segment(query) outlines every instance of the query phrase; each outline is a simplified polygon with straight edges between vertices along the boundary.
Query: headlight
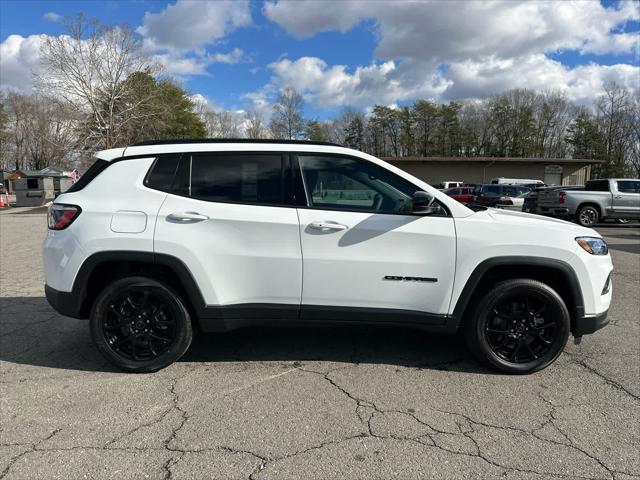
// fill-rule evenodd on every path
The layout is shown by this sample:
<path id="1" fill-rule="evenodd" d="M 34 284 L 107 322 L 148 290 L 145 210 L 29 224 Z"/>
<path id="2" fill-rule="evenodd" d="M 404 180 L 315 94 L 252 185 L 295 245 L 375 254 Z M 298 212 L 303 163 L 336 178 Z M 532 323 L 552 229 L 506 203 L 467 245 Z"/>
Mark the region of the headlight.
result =
<path id="1" fill-rule="evenodd" d="M 595 255 L 608 255 L 608 247 L 606 243 L 602 238 L 594 237 L 577 237 L 575 240 L 581 248 L 590 254 Z"/>

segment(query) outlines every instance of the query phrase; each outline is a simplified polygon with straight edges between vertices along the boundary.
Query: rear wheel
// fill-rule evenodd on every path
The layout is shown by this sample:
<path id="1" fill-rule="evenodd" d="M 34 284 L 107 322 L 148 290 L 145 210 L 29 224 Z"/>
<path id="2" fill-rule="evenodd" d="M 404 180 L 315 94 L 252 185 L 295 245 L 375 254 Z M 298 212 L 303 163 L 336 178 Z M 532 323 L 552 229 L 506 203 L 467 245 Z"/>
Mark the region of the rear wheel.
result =
<path id="1" fill-rule="evenodd" d="M 129 277 L 115 281 L 104 289 L 95 301 L 90 318 L 91 332 L 94 343 L 102 354 L 113 364 L 119 368 L 131 372 L 152 372 L 165 367 L 177 360 L 187 351 L 192 339 L 192 326 L 188 311 L 180 296 L 166 285 L 155 280 L 143 277 Z"/>
<path id="2" fill-rule="evenodd" d="M 587 205 L 580 208 L 576 216 L 576 220 L 579 225 L 586 227 L 593 227 L 598 222 L 600 215 L 598 210 L 595 206 Z"/>
<path id="3" fill-rule="evenodd" d="M 510 373 L 522 374 L 534 372 L 543 369 L 555 361 L 565 347 L 568 338 L 570 320 L 567 308 L 561 297 L 547 285 L 538 281 L 527 279 L 516 279 L 499 283 L 481 299 L 474 314 L 465 325 L 465 337 L 470 348 L 477 358 L 495 368 Z"/>

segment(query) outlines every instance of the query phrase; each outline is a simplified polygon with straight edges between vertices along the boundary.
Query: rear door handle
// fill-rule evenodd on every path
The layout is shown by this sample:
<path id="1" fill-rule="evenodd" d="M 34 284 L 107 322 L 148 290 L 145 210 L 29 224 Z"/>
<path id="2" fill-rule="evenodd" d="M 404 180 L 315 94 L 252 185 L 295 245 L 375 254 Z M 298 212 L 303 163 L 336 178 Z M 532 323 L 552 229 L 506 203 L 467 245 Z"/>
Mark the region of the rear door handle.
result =
<path id="1" fill-rule="evenodd" d="M 309 224 L 310 228 L 321 230 L 347 230 L 349 227 L 345 225 L 330 221 L 314 221 Z"/>
<path id="2" fill-rule="evenodd" d="M 614 199 L 620 199 L 623 197 L 620 195 L 616 195 L 618 196 L 614 196 Z"/>
<path id="3" fill-rule="evenodd" d="M 167 215 L 167 219 L 176 223 L 195 223 L 204 221 L 209 220 L 208 216 L 200 214 L 196 212 L 178 212 Z"/>

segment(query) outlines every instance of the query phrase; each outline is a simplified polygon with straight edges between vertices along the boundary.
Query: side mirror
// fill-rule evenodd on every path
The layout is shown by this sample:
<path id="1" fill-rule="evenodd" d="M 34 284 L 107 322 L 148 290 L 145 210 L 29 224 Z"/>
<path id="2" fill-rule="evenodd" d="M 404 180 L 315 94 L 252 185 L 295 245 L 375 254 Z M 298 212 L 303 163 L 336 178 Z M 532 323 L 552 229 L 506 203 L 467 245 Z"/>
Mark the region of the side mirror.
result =
<path id="1" fill-rule="evenodd" d="M 412 210 L 414 214 L 428 215 L 433 213 L 437 211 L 439 207 L 433 203 L 435 199 L 431 194 L 423 191 L 417 191 L 413 194 L 412 201 Z"/>

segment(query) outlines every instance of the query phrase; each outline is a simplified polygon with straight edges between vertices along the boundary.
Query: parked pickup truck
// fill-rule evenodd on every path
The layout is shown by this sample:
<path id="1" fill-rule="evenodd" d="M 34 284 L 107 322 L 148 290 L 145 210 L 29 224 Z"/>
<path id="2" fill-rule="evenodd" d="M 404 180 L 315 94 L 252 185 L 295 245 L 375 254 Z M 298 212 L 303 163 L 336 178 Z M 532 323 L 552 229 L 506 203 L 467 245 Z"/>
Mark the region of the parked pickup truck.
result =
<path id="1" fill-rule="evenodd" d="M 588 181 L 583 190 L 553 189 L 538 192 L 538 213 L 544 215 L 572 219 L 582 226 L 591 227 L 600 221 L 607 218 L 620 219 L 640 219 L 640 179 L 601 179 Z"/>

